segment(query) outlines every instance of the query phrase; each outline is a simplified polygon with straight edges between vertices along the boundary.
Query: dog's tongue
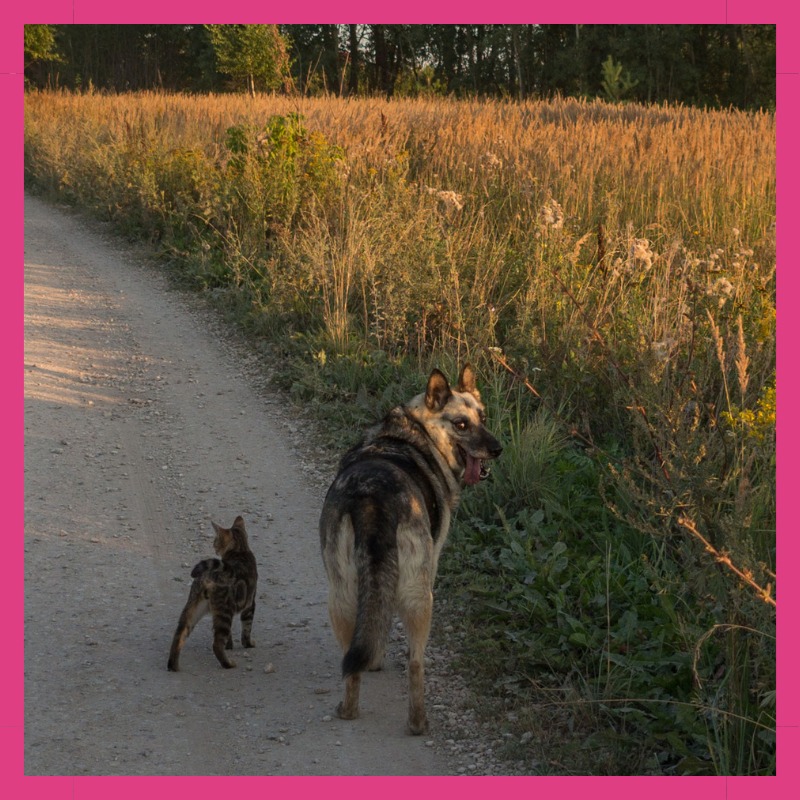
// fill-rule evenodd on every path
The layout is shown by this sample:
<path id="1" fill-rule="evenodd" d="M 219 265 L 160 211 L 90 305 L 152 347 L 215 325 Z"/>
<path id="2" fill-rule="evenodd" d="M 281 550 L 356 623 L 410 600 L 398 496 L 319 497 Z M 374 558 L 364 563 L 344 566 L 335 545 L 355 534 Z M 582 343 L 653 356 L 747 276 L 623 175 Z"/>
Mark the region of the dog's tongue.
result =
<path id="1" fill-rule="evenodd" d="M 466 464 L 464 476 L 464 482 L 468 485 L 473 485 L 480 482 L 481 468 L 481 464 L 479 459 L 476 459 L 466 453 Z"/>

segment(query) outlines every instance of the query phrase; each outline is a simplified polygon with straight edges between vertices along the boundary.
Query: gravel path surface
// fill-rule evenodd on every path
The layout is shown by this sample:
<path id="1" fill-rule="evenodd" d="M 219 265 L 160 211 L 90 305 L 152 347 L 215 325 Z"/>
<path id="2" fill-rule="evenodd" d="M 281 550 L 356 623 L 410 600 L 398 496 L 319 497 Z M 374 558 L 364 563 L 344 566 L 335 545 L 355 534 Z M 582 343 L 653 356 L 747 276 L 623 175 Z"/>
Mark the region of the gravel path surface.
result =
<path id="1" fill-rule="evenodd" d="M 367 674 L 362 684 L 362 717 L 351 723 L 332 716 L 340 696 L 339 653 L 327 620 L 325 579 L 319 552 L 316 522 L 335 453 L 319 462 L 300 422 L 268 387 L 262 361 L 227 332 L 197 298 L 178 291 L 137 250 L 71 213 L 28 197 L 25 206 L 25 673 L 26 689 L 25 772 L 29 775 L 368 775 L 495 774 L 502 771 L 493 754 L 501 739 L 481 727 L 463 706 L 466 693 L 444 646 L 431 643 L 428 693 L 430 736 L 405 736 L 406 701 L 404 639 L 398 627 L 384 672 Z M 190 584 L 189 570 L 199 558 L 213 555 L 211 519 L 228 526 L 237 514 L 244 515 L 260 574 L 253 650 L 242 650 L 234 627 L 236 670 L 221 670 L 211 651 L 210 620 L 201 622 L 183 649 L 180 674 L 165 668 L 171 637 Z"/>

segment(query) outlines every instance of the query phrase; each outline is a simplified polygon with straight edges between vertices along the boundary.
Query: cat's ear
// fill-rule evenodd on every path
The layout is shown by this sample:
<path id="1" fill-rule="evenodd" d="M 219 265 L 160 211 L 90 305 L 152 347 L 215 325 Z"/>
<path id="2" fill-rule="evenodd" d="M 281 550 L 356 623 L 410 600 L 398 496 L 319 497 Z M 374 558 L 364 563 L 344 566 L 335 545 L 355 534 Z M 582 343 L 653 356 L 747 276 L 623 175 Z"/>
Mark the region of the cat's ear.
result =
<path id="1" fill-rule="evenodd" d="M 216 533 L 219 534 L 225 531 L 226 530 L 212 520 L 211 523 Z"/>
<path id="2" fill-rule="evenodd" d="M 235 528 L 239 528 L 243 529 L 245 528 L 245 524 L 244 520 L 241 516 L 237 516 L 234 522 L 232 527 Z"/>

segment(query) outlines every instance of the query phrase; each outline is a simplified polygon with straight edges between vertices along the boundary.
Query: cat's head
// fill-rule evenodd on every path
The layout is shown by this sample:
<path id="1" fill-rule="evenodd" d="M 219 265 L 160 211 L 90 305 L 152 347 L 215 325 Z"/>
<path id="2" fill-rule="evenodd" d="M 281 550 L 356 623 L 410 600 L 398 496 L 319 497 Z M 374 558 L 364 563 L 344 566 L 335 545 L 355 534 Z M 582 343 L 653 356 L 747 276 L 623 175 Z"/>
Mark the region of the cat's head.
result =
<path id="1" fill-rule="evenodd" d="M 212 525 L 215 531 L 214 548 L 216 552 L 219 556 L 224 558 L 225 554 L 232 550 L 237 549 L 243 545 L 247 546 L 247 536 L 244 521 L 241 516 L 237 516 L 231 528 L 227 529 L 217 524 L 212 521 Z"/>

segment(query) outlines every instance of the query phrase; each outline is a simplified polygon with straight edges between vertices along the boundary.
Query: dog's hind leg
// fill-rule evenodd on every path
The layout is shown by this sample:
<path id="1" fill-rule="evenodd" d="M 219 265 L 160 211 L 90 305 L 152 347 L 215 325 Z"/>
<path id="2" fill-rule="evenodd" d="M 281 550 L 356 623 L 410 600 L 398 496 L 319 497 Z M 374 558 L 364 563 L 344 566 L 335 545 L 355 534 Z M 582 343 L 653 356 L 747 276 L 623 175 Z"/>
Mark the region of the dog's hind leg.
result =
<path id="1" fill-rule="evenodd" d="M 355 628 L 355 613 L 342 612 L 338 603 L 332 598 L 329 601 L 329 616 L 334 634 L 343 652 L 347 652 L 353 639 Z"/>
<path id="2" fill-rule="evenodd" d="M 409 648 L 408 673 L 409 681 L 409 713 L 407 727 L 407 732 L 413 735 L 419 735 L 426 732 L 428 727 L 424 699 L 424 651 L 430 633 L 433 598 L 429 590 L 423 594 L 416 593 L 412 596 L 401 597 L 399 612 L 407 633 Z"/>
<path id="3" fill-rule="evenodd" d="M 345 684 L 345 695 L 343 701 L 337 706 L 336 711 L 338 717 L 345 720 L 350 720 L 358 718 L 359 714 L 359 698 L 361 673 L 354 673 L 346 677 Z"/>
<path id="4" fill-rule="evenodd" d="M 344 612 L 332 596 L 329 602 L 329 614 L 334 633 L 344 653 L 348 651 L 354 635 L 355 627 L 355 612 Z M 354 673 L 347 676 L 345 680 L 345 695 L 343 701 L 336 707 L 336 713 L 339 718 L 347 720 L 356 719 L 359 715 L 360 673 Z"/>

